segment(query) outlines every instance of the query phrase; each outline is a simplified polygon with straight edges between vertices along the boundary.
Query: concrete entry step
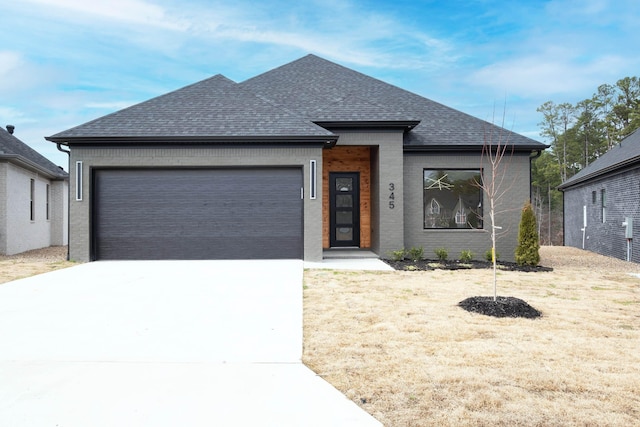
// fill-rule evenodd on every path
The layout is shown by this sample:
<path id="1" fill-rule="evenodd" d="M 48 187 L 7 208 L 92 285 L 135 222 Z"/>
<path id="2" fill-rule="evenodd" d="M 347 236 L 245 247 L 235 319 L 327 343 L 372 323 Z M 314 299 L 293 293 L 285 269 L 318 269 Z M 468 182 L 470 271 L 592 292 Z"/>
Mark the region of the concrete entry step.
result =
<path id="1" fill-rule="evenodd" d="M 368 249 L 352 248 L 332 248 L 323 250 L 323 259 L 343 259 L 366 258 L 380 258 L 377 254 L 372 251 Z"/>

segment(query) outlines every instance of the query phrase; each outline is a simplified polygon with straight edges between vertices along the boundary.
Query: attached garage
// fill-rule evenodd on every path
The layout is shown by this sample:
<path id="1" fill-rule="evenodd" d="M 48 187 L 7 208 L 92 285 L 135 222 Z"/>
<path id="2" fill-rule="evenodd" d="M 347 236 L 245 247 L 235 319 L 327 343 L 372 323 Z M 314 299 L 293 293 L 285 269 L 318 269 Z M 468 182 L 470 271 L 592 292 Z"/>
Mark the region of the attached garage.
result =
<path id="1" fill-rule="evenodd" d="M 93 169 L 92 176 L 91 252 L 93 260 L 230 259 L 303 259 L 303 201 L 301 195 L 303 181 L 301 168 L 278 167 L 274 168 L 201 168 Z"/>

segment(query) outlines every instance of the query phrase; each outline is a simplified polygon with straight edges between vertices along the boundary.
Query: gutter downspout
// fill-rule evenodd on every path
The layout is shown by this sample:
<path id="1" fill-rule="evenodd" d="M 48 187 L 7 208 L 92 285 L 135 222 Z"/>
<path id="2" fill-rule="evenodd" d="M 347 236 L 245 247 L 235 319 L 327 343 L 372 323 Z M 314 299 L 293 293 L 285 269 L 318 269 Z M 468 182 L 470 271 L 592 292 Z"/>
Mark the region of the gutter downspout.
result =
<path id="1" fill-rule="evenodd" d="M 67 240 L 68 238 L 67 247 L 67 261 L 70 261 L 70 236 L 71 238 L 70 231 L 70 211 L 71 199 L 70 195 L 71 185 L 71 180 L 69 179 L 68 189 L 67 223 Z M 68 157 L 68 167 L 69 173 L 71 172 L 70 165 L 70 150 L 66 150 L 61 147 L 61 143 L 56 143 L 57 149 L 62 152 L 66 153 Z"/>

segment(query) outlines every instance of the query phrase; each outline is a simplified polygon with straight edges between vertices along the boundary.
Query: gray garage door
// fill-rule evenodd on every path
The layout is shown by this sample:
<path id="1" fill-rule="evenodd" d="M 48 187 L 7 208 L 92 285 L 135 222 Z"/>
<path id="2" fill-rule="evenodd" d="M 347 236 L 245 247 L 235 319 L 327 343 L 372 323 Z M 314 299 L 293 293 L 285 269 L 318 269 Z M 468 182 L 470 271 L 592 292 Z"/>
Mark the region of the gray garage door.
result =
<path id="1" fill-rule="evenodd" d="M 303 204 L 301 199 L 302 171 L 298 168 L 262 168 L 258 169 L 116 169 L 93 170 L 92 254 L 94 259 L 107 260 L 215 259 L 248 259 L 303 258 Z"/>

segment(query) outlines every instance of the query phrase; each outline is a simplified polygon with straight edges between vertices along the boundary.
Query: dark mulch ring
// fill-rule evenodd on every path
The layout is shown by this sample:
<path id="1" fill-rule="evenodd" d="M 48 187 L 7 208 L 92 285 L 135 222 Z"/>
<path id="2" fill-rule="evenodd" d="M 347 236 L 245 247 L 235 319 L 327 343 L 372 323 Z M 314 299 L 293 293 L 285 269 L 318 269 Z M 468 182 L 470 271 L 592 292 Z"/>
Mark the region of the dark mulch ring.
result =
<path id="1" fill-rule="evenodd" d="M 522 317 L 531 319 L 539 317 L 543 314 L 524 301 L 518 298 L 498 296 L 495 302 L 493 297 L 485 296 L 476 296 L 465 299 L 457 305 L 470 312 L 497 317 Z"/>
<path id="2" fill-rule="evenodd" d="M 448 270 L 475 269 L 483 269 L 492 268 L 492 263 L 487 261 L 481 261 L 475 260 L 467 262 L 463 262 L 458 260 L 447 260 L 443 261 L 437 260 L 422 260 L 418 261 L 404 260 L 400 261 L 388 260 L 383 260 L 396 270 L 415 271 L 426 271 L 439 269 Z M 504 271 L 533 272 L 548 272 L 553 271 L 553 268 L 541 266 L 519 265 L 513 262 L 497 261 L 497 269 Z"/>

